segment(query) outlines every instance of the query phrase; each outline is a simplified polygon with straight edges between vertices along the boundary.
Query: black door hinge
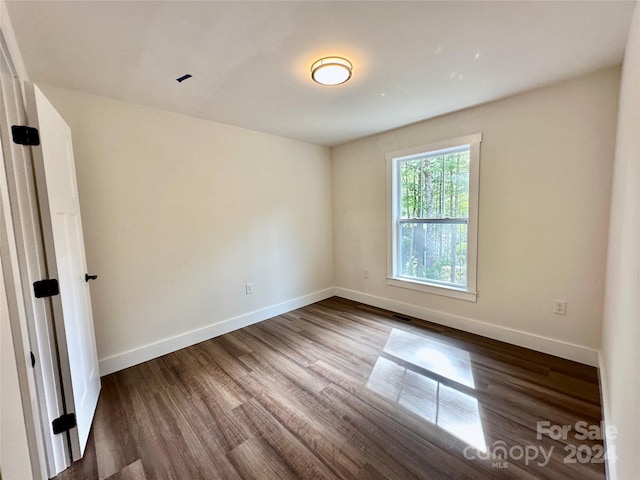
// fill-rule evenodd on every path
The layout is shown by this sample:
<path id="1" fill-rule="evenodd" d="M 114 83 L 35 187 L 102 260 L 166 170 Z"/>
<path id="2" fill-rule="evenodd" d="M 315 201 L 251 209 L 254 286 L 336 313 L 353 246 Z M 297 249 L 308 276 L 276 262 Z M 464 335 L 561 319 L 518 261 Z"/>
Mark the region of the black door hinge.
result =
<path id="1" fill-rule="evenodd" d="M 17 144 L 31 146 L 36 146 L 40 145 L 40 139 L 38 129 L 33 127 L 13 125 L 11 128 L 12 132 L 13 141 Z"/>
<path id="2" fill-rule="evenodd" d="M 57 279 L 44 279 L 33 283 L 35 297 L 38 298 L 49 297 L 54 296 L 59 294 L 59 285 Z"/>
<path id="3" fill-rule="evenodd" d="M 68 413 L 60 416 L 52 421 L 53 433 L 58 434 L 68 431 L 77 426 L 75 413 Z"/>
<path id="4" fill-rule="evenodd" d="M 31 365 L 33 369 L 35 366 L 36 360 L 34 355 L 33 352 L 30 352 Z"/>

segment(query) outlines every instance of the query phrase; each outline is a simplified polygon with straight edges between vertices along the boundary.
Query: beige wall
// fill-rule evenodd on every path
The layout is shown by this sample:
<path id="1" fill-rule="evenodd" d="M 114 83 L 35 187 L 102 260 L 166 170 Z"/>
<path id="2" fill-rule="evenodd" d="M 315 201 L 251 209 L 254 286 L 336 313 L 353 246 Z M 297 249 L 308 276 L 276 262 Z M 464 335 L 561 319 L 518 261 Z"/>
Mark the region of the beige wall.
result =
<path id="1" fill-rule="evenodd" d="M 572 355 L 583 361 L 596 362 L 600 339 L 611 174 L 615 134 L 619 70 L 613 68 L 552 86 L 377 135 L 337 147 L 333 151 L 334 225 L 334 257 L 335 283 L 347 296 L 397 308 L 437 321 L 562 355 L 571 343 L 586 348 L 586 354 L 579 348 Z M 478 257 L 478 299 L 475 303 L 386 286 L 386 192 L 385 152 L 451 138 L 478 132 L 484 134 L 481 149 Z M 551 313 L 553 299 L 567 300 L 567 316 L 558 316 Z M 363 278 L 363 270 L 367 270 L 370 278 Z"/>
<path id="2" fill-rule="evenodd" d="M 330 152 L 327 148 L 53 87 L 41 84 L 41 88 L 72 128 L 88 266 L 99 278 L 91 286 L 98 353 L 101 360 L 162 343 L 170 346 L 178 336 L 332 287 L 332 248 Z M 253 283 L 254 294 L 245 295 L 245 283 Z"/>
<path id="3" fill-rule="evenodd" d="M 636 5 L 623 65 L 612 197 L 603 327 L 602 332 L 602 352 L 601 375 L 604 387 L 605 418 L 609 425 L 615 426 L 618 431 L 617 439 L 610 439 L 609 448 L 615 446 L 618 462 L 610 467 L 611 479 L 637 480 L 640 473 L 640 350 L 640 84 L 640 6 Z"/>

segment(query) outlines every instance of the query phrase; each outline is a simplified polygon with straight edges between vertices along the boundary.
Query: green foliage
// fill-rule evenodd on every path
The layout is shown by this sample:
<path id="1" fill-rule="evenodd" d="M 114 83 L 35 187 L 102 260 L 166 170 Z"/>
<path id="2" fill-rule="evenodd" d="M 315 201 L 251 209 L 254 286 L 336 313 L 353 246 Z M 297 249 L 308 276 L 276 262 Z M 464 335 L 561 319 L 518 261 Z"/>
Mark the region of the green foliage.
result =
<path id="1" fill-rule="evenodd" d="M 402 222 L 400 243 L 402 276 L 460 285 L 466 285 L 467 224 L 469 193 L 469 149 L 441 154 L 403 160 L 398 164 L 401 190 L 401 219 L 426 219 L 430 220 L 459 219 L 456 223 Z"/>
<path id="2" fill-rule="evenodd" d="M 416 218 L 466 218 L 468 214 L 469 186 L 469 150 L 455 152 L 401 161 L 399 166 L 401 186 L 401 198 L 402 202 L 401 217 L 405 219 Z"/>

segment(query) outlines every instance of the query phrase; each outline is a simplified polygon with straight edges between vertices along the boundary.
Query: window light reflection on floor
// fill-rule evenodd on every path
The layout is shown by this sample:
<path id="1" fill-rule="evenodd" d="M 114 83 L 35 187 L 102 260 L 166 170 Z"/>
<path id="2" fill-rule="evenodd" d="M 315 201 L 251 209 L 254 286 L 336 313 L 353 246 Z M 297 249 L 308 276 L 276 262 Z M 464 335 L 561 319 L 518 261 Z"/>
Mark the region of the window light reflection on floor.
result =
<path id="1" fill-rule="evenodd" d="M 384 349 L 385 356 L 378 357 L 367 384 L 370 389 L 445 430 L 466 443 L 482 452 L 486 451 L 484 433 L 479 411 L 478 399 L 457 389 L 450 384 L 446 385 L 420 371 L 425 370 L 470 388 L 474 388 L 473 376 L 468 352 L 428 338 L 393 328 Z M 419 368 L 412 369 L 412 365 Z"/>
<path id="2" fill-rule="evenodd" d="M 383 351 L 388 354 L 404 361 L 471 388 L 475 388 L 471 366 L 469 352 L 432 339 L 394 328 L 391 332 Z"/>

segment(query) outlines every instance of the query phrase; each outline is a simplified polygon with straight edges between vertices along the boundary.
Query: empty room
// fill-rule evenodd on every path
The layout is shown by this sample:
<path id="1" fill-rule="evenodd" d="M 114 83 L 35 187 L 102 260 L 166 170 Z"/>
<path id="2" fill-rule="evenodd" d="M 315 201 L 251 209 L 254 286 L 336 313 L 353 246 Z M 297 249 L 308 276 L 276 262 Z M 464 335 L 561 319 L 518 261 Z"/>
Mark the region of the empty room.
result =
<path id="1" fill-rule="evenodd" d="M 354 1 L 0 0 L 0 249 L 1 317 L 0 476 L 1 480 L 328 479 L 528 479 L 640 480 L 640 8 L 637 1 Z"/>

